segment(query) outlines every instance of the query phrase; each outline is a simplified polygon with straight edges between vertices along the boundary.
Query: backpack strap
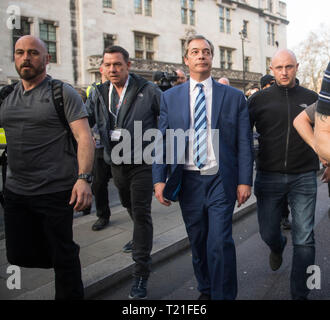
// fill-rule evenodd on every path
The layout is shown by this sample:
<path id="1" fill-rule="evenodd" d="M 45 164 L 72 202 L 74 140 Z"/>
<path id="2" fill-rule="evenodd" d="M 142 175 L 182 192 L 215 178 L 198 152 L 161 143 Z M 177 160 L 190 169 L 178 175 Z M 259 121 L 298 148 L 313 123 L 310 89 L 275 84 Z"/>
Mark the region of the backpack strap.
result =
<path id="1" fill-rule="evenodd" d="M 14 91 L 15 85 L 16 87 L 17 82 L 13 83 L 4 87 L 0 90 L 0 107 L 1 105 L 7 96 L 13 91 Z"/>
<path id="2" fill-rule="evenodd" d="M 63 89 L 63 82 L 59 80 L 53 79 L 51 81 L 52 96 L 56 111 L 63 125 L 66 129 L 66 130 L 71 132 L 70 126 L 69 125 L 65 116 L 64 109 Z"/>
<path id="3" fill-rule="evenodd" d="M 63 82 L 59 80 L 55 79 L 51 79 L 50 83 L 51 81 L 52 96 L 56 111 L 58 115 L 60 120 L 67 131 L 69 139 L 70 140 L 72 141 L 75 150 L 77 153 L 77 143 L 73 135 L 72 131 L 68 122 L 65 115 L 64 108 L 63 87 Z"/>

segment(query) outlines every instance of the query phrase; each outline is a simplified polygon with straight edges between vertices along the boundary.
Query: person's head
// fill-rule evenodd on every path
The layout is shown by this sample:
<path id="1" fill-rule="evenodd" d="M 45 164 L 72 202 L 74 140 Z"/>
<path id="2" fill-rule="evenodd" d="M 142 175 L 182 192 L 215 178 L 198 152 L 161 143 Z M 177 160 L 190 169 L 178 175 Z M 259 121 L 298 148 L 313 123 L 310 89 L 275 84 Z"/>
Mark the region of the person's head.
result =
<path id="1" fill-rule="evenodd" d="M 224 85 L 228 85 L 229 87 L 230 83 L 229 79 L 228 79 L 224 77 L 223 77 L 219 79 L 218 82 Z"/>
<path id="2" fill-rule="evenodd" d="M 264 76 L 260 78 L 260 85 L 262 90 L 263 90 L 271 86 L 275 81 L 274 77 L 271 75 L 268 74 L 264 75 Z"/>
<path id="3" fill-rule="evenodd" d="M 212 62 L 214 52 L 214 48 L 211 42 L 203 36 L 199 35 L 195 35 L 187 39 L 185 46 L 185 54 L 184 58 L 185 64 L 189 67 L 190 75 L 194 80 L 204 80 L 208 78 L 211 74 Z"/>
<path id="4" fill-rule="evenodd" d="M 187 81 L 187 79 L 186 75 L 183 70 L 179 69 L 176 70 L 177 78 L 176 85 L 182 84 L 183 83 Z"/>
<path id="5" fill-rule="evenodd" d="M 248 97 L 252 96 L 252 95 L 260 90 L 260 87 L 259 89 L 258 85 L 255 84 L 253 85 L 246 91 L 245 96 Z"/>
<path id="6" fill-rule="evenodd" d="M 291 88 L 295 86 L 296 82 L 296 75 L 299 65 L 296 58 L 295 54 L 291 51 L 286 49 L 282 49 L 277 51 L 274 55 L 272 59 L 270 68 L 274 75 L 277 84 L 280 86 Z"/>
<path id="7" fill-rule="evenodd" d="M 46 76 L 46 67 L 50 60 L 50 56 L 48 52 L 47 48 L 44 42 L 38 38 L 30 35 L 26 35 L 19 38 L 15 45 L 14 60 L 15 58 L 15 67 L 18 73 L 23 80 L 28 81 L 33 81 L 37 80 L 42 79 Z"/>
<path id="8" fill-rule="evenodd" d="M 119 46 L 112 46 L 105 49 L 103 55 L 102 63 L 101 64 L 102 70 L 101 74 L 108 80 L 110 80 L 113 85 L 117 86 L 124 86 L 129 74 L 129 70 L 131 65 L 128 52 L 123 48 Z"/>

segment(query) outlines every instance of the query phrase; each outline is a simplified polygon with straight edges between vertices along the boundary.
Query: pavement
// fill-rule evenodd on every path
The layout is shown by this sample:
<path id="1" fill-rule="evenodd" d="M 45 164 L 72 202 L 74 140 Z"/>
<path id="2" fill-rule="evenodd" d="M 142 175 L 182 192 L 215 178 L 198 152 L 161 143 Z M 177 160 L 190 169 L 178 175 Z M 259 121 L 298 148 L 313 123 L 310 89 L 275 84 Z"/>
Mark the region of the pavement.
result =
<path id="1" fill-rule="evenodd" d="M 92 231 L 91 226 L 97 219 L 95 211 L 85 216 L 75 214 L 73 228 L 74 240 L 80 247 L 80 258 L 82 266 L 82 276 L 85 289 L 85 299 L 91 299 L 104 290 L 131 276 L 134 263 L 129 253 L 122 252 L 122 248 L 132 237 L 133 224 L 126 210 L 122 206 L 118 205 L 111 208 L 112 214 L 108 228 L 98 231 Z M 153 264 L 159 262 L 188 247 L 189 243 L 178 203 L 174 203 L 169 207 L 162 206 L 153 197 L 152 208 L 152 215 L 154 230 L 152 257 Z M 9 290 L 6 285 L 12 273 L 7 269 L 9 265 L 6 258 L 5 247 L 5 242 L 3 238 L 0 242 L 0 300 L 53 300 L 55 291 L 53 269 L 21 268 L 21 288 Z M 243 215 L 255 209 L 256 205 L 255 196 L 251 195 L 250 199 L 239 208 L 235 207 L 233 222 Z"/>

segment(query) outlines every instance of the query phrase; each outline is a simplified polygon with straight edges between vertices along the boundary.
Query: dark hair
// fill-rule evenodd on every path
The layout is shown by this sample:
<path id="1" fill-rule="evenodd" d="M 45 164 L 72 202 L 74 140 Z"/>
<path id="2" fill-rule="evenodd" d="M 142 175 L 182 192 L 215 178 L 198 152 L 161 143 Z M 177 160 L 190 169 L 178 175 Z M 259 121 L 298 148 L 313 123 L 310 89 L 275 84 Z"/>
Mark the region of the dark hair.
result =
<path id="1" fill-rule="evenodd" d="M 200 35 L 195 35 L 188 37 L 185 42 L 184 47 L 184 57 L 187 57 L 188 52 L 188 48 L 191 41 L 196 40 L 205 40 L 209 45 L 211 50 L 212 58 L 214 55 L 214 47 L 212 43 L 207 39 L 204 36 Z"/>
<path id="2" fill-rule="evenodd" d="M 129 60 L 129 53 L 123 48 L 119 46 L 111 46 L 106 48 L 105 47 L 103 54 L 101 63 L 103 63 L 103 59 L 105 54 L 108 53 L 120 53 L 122 54 L 124 59 L 127 64 Z"/>

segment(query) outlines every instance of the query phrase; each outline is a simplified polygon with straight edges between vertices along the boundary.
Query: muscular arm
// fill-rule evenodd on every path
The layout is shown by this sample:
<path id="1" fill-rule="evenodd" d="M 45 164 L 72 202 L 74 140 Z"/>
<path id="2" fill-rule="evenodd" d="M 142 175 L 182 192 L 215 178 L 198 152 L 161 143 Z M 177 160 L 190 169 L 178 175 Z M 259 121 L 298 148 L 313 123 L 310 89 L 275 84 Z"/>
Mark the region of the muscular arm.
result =
<path id="1" fill-rule="evenodd" d="M 83 118 L 69 123 L 74 136 L 78 144 L 77 158 L 78 160 L 78 173 L 91 173 L 92 171 L 94 155 L 94 145 L 90 129 L 87 118 Z M 81 211 L 91 205 L 92 198 L 92 194 L 90 186 L 85 180 L 78 179 L 76 183 L 73 188 L 71 197 L 70 204 L 72 204 L 76 201 L 74 209 L 77 211 Z"/>
<path id="2" fill-rule="evenodd" d="M 304 109 L 294 120 L 293 125 L 303 140 L 315 151 L 314 138 L 314 134 L 311 120 L 305 110 Z"/>
<path id="3" fill-rule="evenodd" d="M 315 139 L 315 149 L 319 156 L 323 158 L 329 162 L 330 160 L 330 116 L 329 116 L 316 112 L 315 123 L 314 137 Z"/>

